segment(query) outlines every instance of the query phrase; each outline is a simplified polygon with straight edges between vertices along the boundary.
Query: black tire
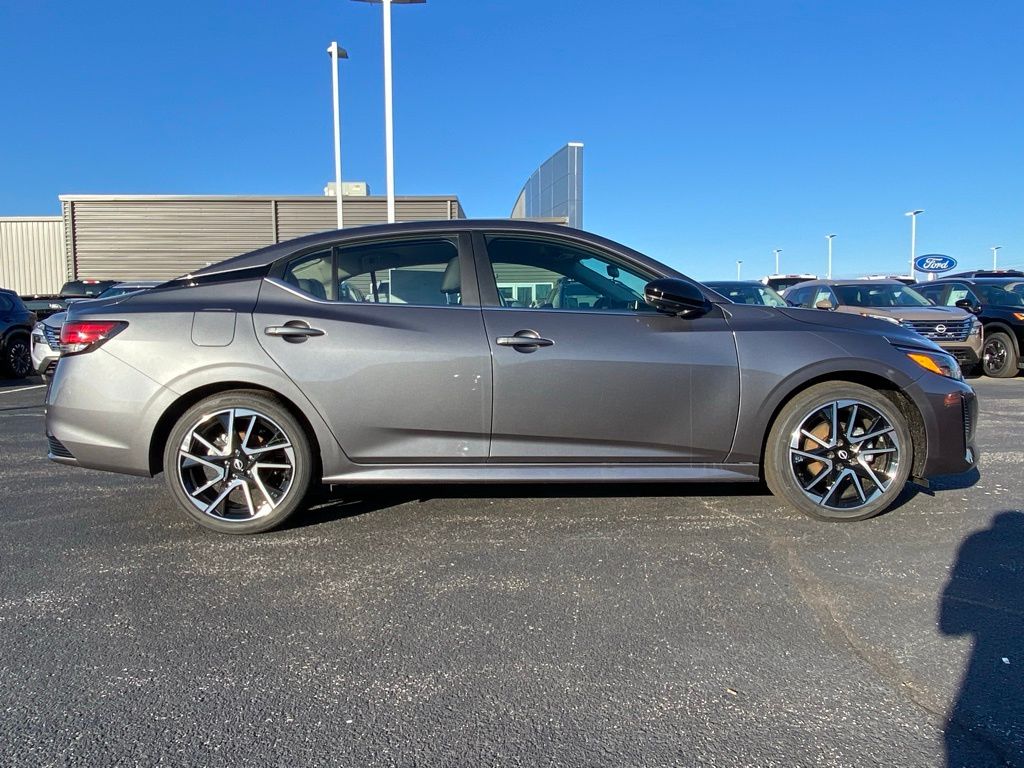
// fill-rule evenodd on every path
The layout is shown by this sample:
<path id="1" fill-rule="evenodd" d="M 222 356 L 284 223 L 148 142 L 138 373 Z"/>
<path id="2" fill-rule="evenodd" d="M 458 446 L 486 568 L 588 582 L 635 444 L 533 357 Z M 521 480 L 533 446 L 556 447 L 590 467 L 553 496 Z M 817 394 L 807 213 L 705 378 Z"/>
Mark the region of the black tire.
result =
<path id="1" fill-rule="evenodd" d="M 10 338 L 4 347 L 2 365 L 4 372 L 10 376 L 19 379 L 27 377 L 32 371 L 31 350 L 29 344 L 29 336 L 19 333 Z"/>
<path id="2" fill-rule="evenodd" d="M 803 513 L 820 520 L 849 522 L 863 520 L 882 513 L 895 501 L 906 485 L 913 462 L 913 444 L 906 418 L 896 403 L 881 393 L 861 385 L 844 382 L 824 382 L 799 393 L 782 408 L 770 430 L 764 457 L 765 480 L 772 492 Z M 832 430 L 832 422 L 839 422 L 839 430 Z"/>
<path id="3" fill-rule="evenodd" d="M 987 335 L 984 341 L 982 367 L 986 376 L 997 378 L 1011 378 L 1017 375 L 1019 368 L 1018 357 L 1012 339 L 1005 333 L 998 330 Z"/>
<path id="4" fill-rule="evenodd" d="M 164 450 L 163 464 L 166 481 L 172 495 L 185 513 L 204 527 L 221 533 L 252 534 L 270 530 L 280 525 L 302 506 L 311 484 L 314 461 L 308 436 L 300 423 L 276 398 L 262 391 L 234 390 L 209 397 L 199 402 L 182 415 L 171 431 Z M 227 446 L 229 428 L 233 436 L 231 446 Z"/>

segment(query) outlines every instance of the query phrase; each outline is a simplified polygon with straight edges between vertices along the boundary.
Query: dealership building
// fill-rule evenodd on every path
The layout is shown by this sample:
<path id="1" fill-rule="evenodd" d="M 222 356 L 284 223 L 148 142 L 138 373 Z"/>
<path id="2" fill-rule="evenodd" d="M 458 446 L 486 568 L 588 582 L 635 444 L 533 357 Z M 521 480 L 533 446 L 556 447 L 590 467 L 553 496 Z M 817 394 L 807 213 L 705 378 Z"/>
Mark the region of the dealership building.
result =
<path id="1" fill-rule="evenodd" d="M 24 295 L 56 293 L 66 279 L 169 279 L 254 249 L 336 227 L 335 185 L 329 184 L 323 196 L 100 195 L 60 194 L 61 216 L 39 217 L 0 217 L 0 285 Z M 582 144 L 570 142 L 532 172 L 514 204 L 511 217 L 551 219 L 577 227 L 582 225 Z M 466 218 L 463 208 L 456 195 L 397 196 L 395 220 L 404 222 Z M 345 182 L 343 195 L 345 228 L 387 222 L 386 197 L 369 195 L 365 184 Z"/>

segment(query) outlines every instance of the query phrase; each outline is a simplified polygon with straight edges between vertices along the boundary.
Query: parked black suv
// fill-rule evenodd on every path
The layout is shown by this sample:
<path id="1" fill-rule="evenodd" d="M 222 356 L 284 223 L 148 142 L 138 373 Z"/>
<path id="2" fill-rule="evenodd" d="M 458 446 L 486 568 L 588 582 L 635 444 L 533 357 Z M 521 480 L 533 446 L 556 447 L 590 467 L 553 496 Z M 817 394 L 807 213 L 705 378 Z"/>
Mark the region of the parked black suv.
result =
<path id="1" fill-rule="evenodd" d="M 1016 376 L 1021 366 L 1022 347 L 1024 349 L 1024 295 L 1020 292 L 1024 279 L 1013 277 L 989 278 L 971 278 L 949 277 L 914 285 L 917 291 L 940 306 L 959 306 L 975 313 L 983 323 L 985 340 L 983 348 L 982 368 L 986 375 L 999 378 L 1008 378 Z"/>
<path id="2" fill-rule="evenodd" d="M 37 317 L 29 310 L 15 292 L 5 289 L 0 289 L 0 369 L 5 373 L 20 379 L 26 376 L 32 371 L 30 349 L 30 333 Z"/>

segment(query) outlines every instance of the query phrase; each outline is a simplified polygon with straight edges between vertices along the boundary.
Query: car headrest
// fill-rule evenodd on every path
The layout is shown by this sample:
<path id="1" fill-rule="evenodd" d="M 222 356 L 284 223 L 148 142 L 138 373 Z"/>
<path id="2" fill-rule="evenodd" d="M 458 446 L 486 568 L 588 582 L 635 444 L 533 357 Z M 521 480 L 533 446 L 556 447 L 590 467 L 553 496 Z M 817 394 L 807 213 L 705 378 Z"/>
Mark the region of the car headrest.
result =
<path id="1" fill-rule="evenodd" d="M 461 270 L 459 258 L 457 255 L 449 261 L 444 272 L 440 289 L 442 293 L 448 294 L 459 293 L 461 290 Z"/>
<path id="2" fill-rule="evenodd" d="M 319 299 L 324 300 L 326 299 L 326 293 L 323 285 L 320 281 L 312 279 L 298 279 L 298 283 L 301 290 Z"/>

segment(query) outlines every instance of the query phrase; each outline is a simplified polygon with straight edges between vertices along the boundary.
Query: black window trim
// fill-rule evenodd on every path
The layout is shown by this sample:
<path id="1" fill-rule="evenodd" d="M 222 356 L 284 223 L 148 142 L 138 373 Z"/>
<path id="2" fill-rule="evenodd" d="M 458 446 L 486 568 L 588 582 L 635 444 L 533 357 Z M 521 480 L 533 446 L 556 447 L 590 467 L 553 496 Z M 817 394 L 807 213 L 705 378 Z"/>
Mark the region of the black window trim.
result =
<path id="1" fill-rule="evenodd" d="M 368 306 L 401 308 L 406 307 L 441 309 L 480 309 L 480 300 L 471 240 L 469 231 L 458 230 L 445 232 L 429 231 L 405 233 L 399 236 L 378 235 L 370 237 L 323 242 L 294 251 L 276 260 L 267 274 L 267 280 L 299 297 L 318 304 L 349 308 Z M 347 248 L 390 242 L 431 240 L 455 241 L 460 264 L 461 303 L 457 305 L 360 302 L 343 302 L 336 299 L 320 299 L 307 293 L 288 281 L 285 276 L 289 264 L 296 259 L 330 249 L 332 254 L 332 280 L 336 285 L 338 270 L 338 251 Z"/>

